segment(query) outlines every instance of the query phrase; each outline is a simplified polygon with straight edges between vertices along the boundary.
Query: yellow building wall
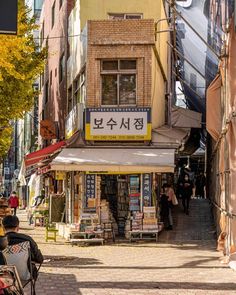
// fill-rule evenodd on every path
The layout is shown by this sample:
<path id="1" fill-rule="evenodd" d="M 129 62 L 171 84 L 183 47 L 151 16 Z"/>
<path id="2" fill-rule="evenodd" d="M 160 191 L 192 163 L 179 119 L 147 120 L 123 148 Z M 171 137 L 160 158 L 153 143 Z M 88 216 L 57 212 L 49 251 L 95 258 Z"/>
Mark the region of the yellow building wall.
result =
<path id="1" fill-rule="evenodd" d="M 108 13 L 142 13 L 144 19 L 154 19 L 156 23 L 160 19 L 166 18 L 162 0 L 130 0 L 126 1 L 122 0 L 80 0 L 80 26 L 82 30 L 88 20 L 97 20 L 108 19 Z M 152 128 L 156 128 L 166 123 L 165 122 L 165 100 L 166 84 L 155 56 L 153 52 L 152 64 L 152 98 Z M 166 77 L 168 77 L 168 48 L 166 43 L 169 38 L 169 33 L 161 33 L 156 35 L 156 49 L 159 55 L 162 66 Z M 163 21 L 158 24 L 157 30 L 164 30 L 168 29 L 168 25 L 166 21 Z"/>
<path id="2" fill-rule="evenodd" d="M 152 116 L 152 129 L 154 129 L 164 125 L 165 121 L 165 84 L 155 55 L 153 51 L 152 58 L 153 63 L 152 70 L 152 92 L 151 90 L 152 96 L 151 102 Z"/>
<path id="3" fill-rule="evenodd" d="M 87 20 L 93 20 L 108 19 L 108 13 L 143 13 L 143 18 L 147 19 L 151 19 L 158 20 L 161 16 L 161 10 L 162 0 L 127 0 L 129 1 L 121 0 L 80 0 L 81 5 L 81 29 L 85 26 Z"/>

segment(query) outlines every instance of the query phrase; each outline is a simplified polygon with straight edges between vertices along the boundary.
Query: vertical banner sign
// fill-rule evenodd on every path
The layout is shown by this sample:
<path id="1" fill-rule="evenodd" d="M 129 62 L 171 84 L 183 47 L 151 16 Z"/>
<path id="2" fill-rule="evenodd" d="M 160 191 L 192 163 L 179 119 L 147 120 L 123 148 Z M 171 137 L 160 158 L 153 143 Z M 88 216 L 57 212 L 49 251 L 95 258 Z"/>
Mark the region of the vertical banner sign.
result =
<path id="1" fill-rule="evenodd" d="M 142 185 L 143 205 L 144 207 L 148 207 L 151 206 L 152 189 L 151 188 L 151 174 L 149 173 L 144 173 L 146 174 L 142 174 L 142 178 L 143 186 Z"/>
<path id="2" fill-rule="evenodd" d="M 90 208 L 93 207 L 91 208 L 95 207 L 95 203 L 96 189 L 96 175 L 94 174 L 87 174 L 86 177 L 86 206 Z"/>
<path id="3" fill-rule="evenodd" d="M 139 211 L 140 209 L 140 181 L 139 176 L 133 175 L 135 176 L 130 176 L 129 181 L 130 179 L 130 184 L 129 201 L 129 210 L 132 211 Z"/>
<path id="4" fill-rule="evenodd" d="M 16 35 L 17 33 L 17 24 L 18 4 L 18 0 L 0 0 L 0 34 L 9 34 Z"/>

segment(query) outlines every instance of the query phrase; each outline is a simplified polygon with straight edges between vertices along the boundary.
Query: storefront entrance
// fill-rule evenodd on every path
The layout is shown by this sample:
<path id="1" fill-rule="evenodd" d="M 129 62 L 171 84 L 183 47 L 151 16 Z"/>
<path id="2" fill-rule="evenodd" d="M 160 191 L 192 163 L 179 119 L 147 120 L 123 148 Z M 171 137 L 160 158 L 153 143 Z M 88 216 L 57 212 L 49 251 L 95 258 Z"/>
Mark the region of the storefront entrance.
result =
<path id="1" fill-rule="evenodd" d="M 123 237 L 130 231 L 131 224 L 132 212 L 137 211 L 139 212 L 141 208 L 140 200 L 141 192 L 140 179 L 140 175 L 101 175 L 101 220 L 105 225 L 108 217 L 108 219 L 112 220 L 112 226 L 116 236 Z"/>
<path id="2" fill-rule="evenodd" d="M 123 236 L 125 235 L 125 226 L 129 213 L 129 205 L 128 182 L 128 176 L 114 175 L 101 175 L 101 204 L 105 204 L 103 200 L 106 200 L 109 204 L 109 208 L 111 216 L 113 223 L 113 228 L 116 235 Z M 102 216 L 103 211 L 100 216 Z"/>

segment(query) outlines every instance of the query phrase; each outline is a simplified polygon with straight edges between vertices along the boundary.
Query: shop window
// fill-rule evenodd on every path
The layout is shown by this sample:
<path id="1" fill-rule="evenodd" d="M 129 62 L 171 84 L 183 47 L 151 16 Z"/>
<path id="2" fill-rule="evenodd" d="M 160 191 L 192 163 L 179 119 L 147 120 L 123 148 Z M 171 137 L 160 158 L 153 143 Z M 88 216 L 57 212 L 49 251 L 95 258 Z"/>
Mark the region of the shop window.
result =
<path id="1" fill-rule="evenodd" d="M 82 72 L 77 78 L 74 82 L 74 98 L 75 104 L 80 103 L 85 103 L 86 97 L 86 93 L 85 76 L 85 72 Z"/>
<path id="2" fill-rule="evenodd" d="M 52 7 L 51 14 L 51 28 L 53 28 L 55 21 L 55 0 L 54 3 Z"/>
<path id="3" fill-rule="evenodd" d="M 111 105 L 109 106 L 118 105 L 122 106 L 131 105 L 136 105 L 136 94 L 137 90 L 136 81 L 136 60 L 103 60 L 101 66 L 101 73 L 102 95 L 102 105 Z"/>
<path id="4" fill-rule="evenodd" d="M 143 14 L 139 13 L 135 14 L 137 13 L 110 13 L 109 15 L 108 13 L 108 18 L 112 20 L 119 19 L 141 19 L 143 18 Z"/>

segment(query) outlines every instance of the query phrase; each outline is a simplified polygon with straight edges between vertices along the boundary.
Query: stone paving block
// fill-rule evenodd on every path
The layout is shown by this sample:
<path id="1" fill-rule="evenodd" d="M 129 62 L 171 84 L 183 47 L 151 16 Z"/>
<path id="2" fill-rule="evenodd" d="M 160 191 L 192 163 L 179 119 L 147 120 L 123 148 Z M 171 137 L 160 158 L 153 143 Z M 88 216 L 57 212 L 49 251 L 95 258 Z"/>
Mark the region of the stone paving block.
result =
<path id="1" fill-rule="evenodd" d="M 183 214 L 181 208 L 175 208 L 174 217 L 175 222 L 174 231 L 162 232 L 158 243 L 136 243 L 132 244 L 124 242 L 117 245 L 112 245 L 85 247 L 71 247 L 60 237 L 56 243 L 44 243 L 44 229 L 40 228 L 31 229 L 26 226 L 24 214 L 20 215 L 25 233 L 31 235 L 38 243 L 47 259 L 52 259 L 43 265 L 36 287 L 36 295 L 136 295 L 232 295 L 236 294 L 236 273 L 218 262 L 219 253 L 215 251 L 216 242 L 212 230 L 214 231 L 209 205 L 206 200 L 191 200 L 191 206 L 190 217 Z"/>

